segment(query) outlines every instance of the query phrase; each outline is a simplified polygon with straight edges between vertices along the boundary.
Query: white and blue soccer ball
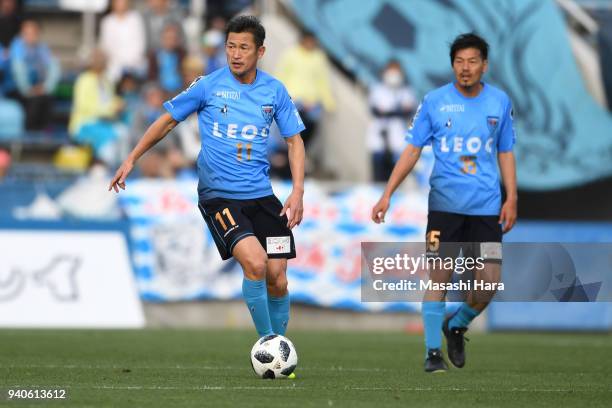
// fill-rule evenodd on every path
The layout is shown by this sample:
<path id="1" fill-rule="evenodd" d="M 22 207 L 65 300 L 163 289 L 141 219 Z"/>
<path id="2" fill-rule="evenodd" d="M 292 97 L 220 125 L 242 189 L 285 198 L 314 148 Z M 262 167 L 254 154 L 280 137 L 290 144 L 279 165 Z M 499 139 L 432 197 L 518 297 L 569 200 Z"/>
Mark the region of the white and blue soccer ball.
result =
<path id="1" fill-rule="evenodd" d="M 292 342 L 284 336 L 274 334 L 260 338 L 254 345 L 251 351 L 251 363 L 254 371 L 257 376 L 267 379 L 286 378 L 295 370 L 298 362 L 298 358 L 296 350 Z"/>

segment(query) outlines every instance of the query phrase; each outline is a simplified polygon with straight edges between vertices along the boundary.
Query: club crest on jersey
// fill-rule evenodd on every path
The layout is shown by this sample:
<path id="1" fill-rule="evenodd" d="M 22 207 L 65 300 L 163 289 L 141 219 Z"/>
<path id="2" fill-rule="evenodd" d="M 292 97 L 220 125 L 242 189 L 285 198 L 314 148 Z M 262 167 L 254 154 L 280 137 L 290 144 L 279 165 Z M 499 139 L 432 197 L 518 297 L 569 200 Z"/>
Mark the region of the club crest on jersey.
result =
<path id="1" fill-rule="evenodd" d="M 499 117 L 495 116 L 488 116 L 487 119 L 487 123 L 489 130 L 491 133 L 495 131 L 497 128 L 499 120 Z"/>
<path id="2" fill-rule="evenodd" d="M 228 113 L 228 109 L 227 105 L 225 105 L 221 108 L 220 112 L 221 112 L 226 118 Z"/>
<path id="3" fill-rule="evenodd" d="M 445 125 L 447 128 L 451 128 L 452 127 L 452 123 L 451 118 L 449 118 L 446 123 Z"/>
<path id="4" fill-rule="evenodd" d="M 273 105 L 261 105 L 261 111 L 263 116 L 266 121 L 266 122 L 271 123 L 273 118 L 274 113 L 274 109 Z"/>

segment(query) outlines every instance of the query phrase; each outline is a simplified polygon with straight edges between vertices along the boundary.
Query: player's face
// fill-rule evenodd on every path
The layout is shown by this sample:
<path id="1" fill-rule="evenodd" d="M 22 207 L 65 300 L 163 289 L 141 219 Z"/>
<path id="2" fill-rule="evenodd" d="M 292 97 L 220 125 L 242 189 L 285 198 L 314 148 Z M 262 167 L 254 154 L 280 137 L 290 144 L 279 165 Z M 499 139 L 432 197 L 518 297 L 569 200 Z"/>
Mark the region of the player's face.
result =
<path id="1" fill-rule="evenodd" d="M 479 50 L 475 48 L 468 48 L 457 51 L 455 55 L 453 63 L 453 69 L 457 81 L 460 86 L 468 88 L 478 84 L 480 82 L 483 75 L 487 70 L 488 66 L 487 60 L 484 60 Z"/>
<path id="2" fill-rule="evenodd" d="M 226 52 L 227 62 L 232 73 L 238 78 L 243 77 L 254 72 L 256 68 L 258 59 L 262 57 L 265 51 L 265 46 L 258 47 L 256 46 L 253 34 L 249 32 L 239 33 L 234 33 L 230 32 L 227 39 L 225 48 Z"/>

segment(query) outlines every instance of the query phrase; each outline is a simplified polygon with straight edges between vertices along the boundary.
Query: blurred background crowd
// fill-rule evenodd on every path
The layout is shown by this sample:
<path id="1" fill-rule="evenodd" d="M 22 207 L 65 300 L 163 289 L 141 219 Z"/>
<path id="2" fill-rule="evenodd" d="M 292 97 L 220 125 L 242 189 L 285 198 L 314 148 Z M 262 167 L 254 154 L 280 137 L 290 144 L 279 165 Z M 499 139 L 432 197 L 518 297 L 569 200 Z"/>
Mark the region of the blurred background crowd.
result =
<path id="1" fill-rule="evenodd" d="M 540 41 L 535 34 L 527 50 L 516 51 L 523 24 L 512 23 L 512 14 L 536 4 L 528 0 L 522 4 L 500 1 L 510 15 L 502 27 L 516 25 L 518 35 L 504 38 L 499 29 L 466 17 L 470 12 L 482 15 L 495 12 L 488 3 L 476 0 L 472 4 L 446 3 L 433 0 L 408 8 L 398 1 L 370 2 L 368 7 L 351 15 L 336 15 L 334 10 L 349 7 L 345 1 L 336 1 L 319 10 L 316 1 L 264 0 L 0 0 L 0 166 L 3 183 L 33 182 L 36 189 L 53 195 L 53 182 L 74 181 L 95 166 L 99 175 L 114 171 L 149 126 L 163 111 L 162 103 L 189 85 L 196 78 L 225 66 L 224 33 L 225 23 L 239 12 L 260 15 L 268 31 L 267 52 L 260 67 L 278 77 L 286 85 L 307 127 L 303 134 L 307 150 L 307 175 L 317 180 L 349 182 L 385 182 L 404 147 L 405 129 L 425 92 L 453 79 L 445 60 L 452 23 L 445 33 L 420 27 L 419 13 L 463 17 L 455 24 L 475 27 L 489 39 L 492 49 L 491 73 L 485 78 L 506 90 L 513 99 L 517 115 L 519 188 L 526 192 L 521 214 L 536 218 L 550 215 L 541 209 L 550 197 L 550 191 L 584 187 L 592 202 L 610 202 L 601 185 L 589 186 L 589 181 L 605 179 L 611 172 L 608 165 L 582 165 L 587 143 L 602 154 L 609 151 L 607 101 L 612 93 L 611 55 L 612 31 L 611 2 L 601 1 L 547 1 L 531 14 L 552 38 L 568 35 L 563 47 L 543 53 L 535 49 Z M 139 161 L 134 177 L 172 179 L 195 178 L 195 164 L 200 146 L 197 121 L 194 114 Z M 272 128 L 269 156 L 273 178 L 290 179 L 285 143 Z M 432 152 L 426 149 L 408 183 L 426 189 L 433 160 Z M 555 218 L 581 218 L 582 209 L 559 208 Z M 570 106 L 579 97 L 585 102 L 579 105 L 596 117 L 586 117 Z M 563 95 L 554 81 L 561 80 L 574 86 Z M 547 59 L 544 63 L 534 62 L 535 70 L 527 66 L 534 55 Z M 592 207 L 588 213 L 607 219 L 606 212 Z M 552 158 L 566 155 L 568 160 L 557 160 L 558 169 L 551 167 Z M 563 32 L 554 32 L 559 26 L 558 14 L 564 18 Z M 586 141 L 595 132 L 598 142 Z M 14 197 L 14 187 L 7 194 Z"/>
<path id="2" fill-rule="evenodd" d="M 224 32 L 226 21 L 238 12 L 255 13 L 251 0 L 207 1 L 206 11 L 195 24 L 184 24 L 189 10 L 189 3 L 169 0 L 150 0 L 144 1 L 112 0 L 105 12 L 97 14 L 97 41 L 91 46 L 66 57 L 62 65 L 58 53 L 43 35 L 44 19 L 32 12 L 28 13 L 27 1 L 1 0 L 0 77 L 0 116 L 2 120 L 1 137 L 5 140 L 20 139 L 27 145 L 29 141 L 57 148 L 51 157 L 56 168 L 71 171 L 83 171 L 92 163 L 102 164 L 112 169 L 123 160 L 147 128 L 163 112 L 162 103 L 177 94 L 199 76 L 204 75 L 225 66 Z M 308 126 L 303 138 L 310 144 L 323 111 L 335 108 L 328 77 L 326 56 L 318 48 L 315 36 L 305 32 L 299 46 L 286 52 L 276 72 L 290 88 Z M 196 119 L 192 117 L 142 159 L 139 176 L 170 178 L 193 172 L 200 145 Z M 275 176 L 289 177 L 286 156 L 277 152 L 283 148 L 278 140 L 271 145 Z"/>
<path id="3" fill-rule="evenodd" d="M 0 144 L 5 163 L 10 163 L 12 154 L 16 177 L 44 178 L 54 174 L 65 177 L 84 172 L 94 164 L 112 170 L 122 161 L 147 128 L 163 112 L 162 103 L 182 90 L 196 78 L 225 66 L 224 31 L 226 22 L 237 13 L 259 14 L 261 9 L 253 0 L 207 1 L 198 2 L 167 0 L 112 0 L 94 14 L 95 3 L 54 1 L 0 0 Z M 334 179 L 335 173 L 326 167 L 317 151 L 326 148 L 316 141 L 324 116 L 337 110 L 337 102 L 330 83 L 330 64 L 314 33 L 302 28 L 295 42 L 265 67 L 286 85 L 299 110 L 307 128 L 302 135 L 309 153 L 307 174 L 324 179 Z M 405 128 L 418 103 L 417 96 L 408 84 L 400 62 L 391 60 L 380 69 L 380 79 L 370 85 L 368 99 L 372 121 L 363 133 L 370 156 L 371 180 L 385 181 L 403 148 Z M 172 178 L 193 175 L 200 144 L 196 117 L 191 117 L 141 160 L 136 175 L 141 177 Z M 270 145 L 271 172 L 273 177 L 291 178 L 284 143 L 277 136 Z M 83 22 L 76 20 L 79 5 L 83 12 Z"/>

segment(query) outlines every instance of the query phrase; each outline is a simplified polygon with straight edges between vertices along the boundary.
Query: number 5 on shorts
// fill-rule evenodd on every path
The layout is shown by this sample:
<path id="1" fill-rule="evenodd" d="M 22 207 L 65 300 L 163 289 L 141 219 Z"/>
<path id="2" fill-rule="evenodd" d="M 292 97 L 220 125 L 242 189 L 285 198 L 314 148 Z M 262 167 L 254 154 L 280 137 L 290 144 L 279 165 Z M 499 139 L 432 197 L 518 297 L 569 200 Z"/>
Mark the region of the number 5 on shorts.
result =
<path id="1" fill-rule="evenodd" d="M 440 231 L 438 230 L 430 230 L 427 234 L 427 247 L 428 251 L 434 252 L 438 251 L 440 242 L 439 239 Z"/>

